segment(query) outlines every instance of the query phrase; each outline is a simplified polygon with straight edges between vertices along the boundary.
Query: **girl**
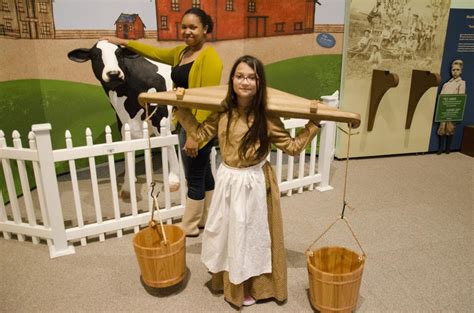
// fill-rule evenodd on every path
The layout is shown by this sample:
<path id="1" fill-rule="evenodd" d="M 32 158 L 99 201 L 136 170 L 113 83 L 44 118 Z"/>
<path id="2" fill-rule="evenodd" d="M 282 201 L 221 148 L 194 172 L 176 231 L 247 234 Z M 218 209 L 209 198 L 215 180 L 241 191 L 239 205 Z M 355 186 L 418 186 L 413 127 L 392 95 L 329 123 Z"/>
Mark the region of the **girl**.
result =
<path id="1" fill-rule="evenodd" d="M 279 118 L 267 116 L 267 93 L 265 75 L 263 65 L 259 60 L 251 56 L 243 56 L 236 61 L 231 70 L 227 95 L 224 101 L 226 112 L 212 113 L 201 125 L 197 122 L 191 112 L 185 109 L 178 109 L 175 113 L 179 121 L 193 139 L 199 142 L 218 136 L 222 161 L 217 173 L 216 186 L 202 240 L 202 260 L 212 274 L 211 288 L 215 290 L 224 290 L 225 299 L 235 306 L 250 305 L 261 299 L 274 298 L 279 301 L 285 301 L 287 297 L 287 270 L 283 237 L 283 230 L 278 186 L 271 165 L 265 160 L 271 149 L 271 144 L 291 155 L 298 155 L 319 131 L 318 122 L 309 121 L 294 139 L 288 134 Z"/>
<path id="2" fill-rule="evenodd" d="M 452 78 L 444 84 L 440 93 L 441 94 L 465 94 L 466 85 L 465 81 L 461 77 L 464 62 L 460 59 L 452 61 L 451 68 L 451 72 Z M 448 154 L 450 153 L 452 138 L 455 132 L 456 126 L 456 122 L 451 121 L 440 122 L 440 124 L 437 133 L 439 140 L 439 145 L 438 149 L 437 154 L 441 154 L 443 151 Z"/>

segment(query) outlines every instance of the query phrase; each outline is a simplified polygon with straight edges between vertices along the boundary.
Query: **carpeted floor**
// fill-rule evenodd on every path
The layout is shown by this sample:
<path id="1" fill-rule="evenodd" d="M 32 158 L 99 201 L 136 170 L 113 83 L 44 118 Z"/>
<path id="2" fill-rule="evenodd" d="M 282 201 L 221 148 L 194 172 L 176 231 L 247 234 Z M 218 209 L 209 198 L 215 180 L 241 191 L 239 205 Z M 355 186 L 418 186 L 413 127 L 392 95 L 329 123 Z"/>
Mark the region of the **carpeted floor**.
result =
<path id="1" fill-rule="evenodd" d="M 474 304 L 473 282 L 474 278 L 473 193 L 474 159 L 458 152 L 447 155 L 417 155 L 350 160 L 346 199 L 354 210 L 346 209 L 345 213 L 367 256 L 359 297 L 357 312 L 473 312 Z M 235 312 L 234 308 L 224 301 L 223 296 L 211 294 L 206 285 L 210 277 L 200 260 L 201 238 L 186 239 L 188 275 L 185 282 L 174 288 L 156 290 L 145 287 L 140 280 L 140 275 L 132 245 L 133 234 L 129 233 L 120 238 L 112 238 L 102 242 L 93 242 L 84 247 L 78 246 L 74 255 L 50 259 L 47 246 L 0 238 L 0 312 Z M 243 309 L 247 312 L 312 312 L 308 296 L 308 277 L 304 252 L 310 245 L 341 213 L 343 199 L 344 161 L 333 161 L 330 183 L 335 189 L 327 192 L 310 191 L 282 198 L 286 246 L 288 262 L 288 301 L 282 305 L 269 300 Z M 344 223 L 338 222 L 313 248 L 329 245 L 346 246 L 359 253 L 358 247 Z"/>

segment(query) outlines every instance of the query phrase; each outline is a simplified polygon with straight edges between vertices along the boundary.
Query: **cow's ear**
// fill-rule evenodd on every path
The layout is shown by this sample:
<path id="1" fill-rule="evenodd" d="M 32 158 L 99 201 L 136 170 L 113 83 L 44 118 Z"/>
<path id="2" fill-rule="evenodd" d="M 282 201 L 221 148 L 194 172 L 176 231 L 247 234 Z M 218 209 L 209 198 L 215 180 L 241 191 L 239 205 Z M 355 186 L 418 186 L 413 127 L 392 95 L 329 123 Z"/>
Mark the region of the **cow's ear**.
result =
<path id="1" fill-rule="evenodd" d="M 85 62 L 91 59 L 90 49 L 80 48 L 69 52 L 68 54 L 68 58 L 73 61 L 81 63 Z"/>
<path id="2" fill-rule="evenodd" d="M 124 57 L 129 58 L 138 58 L 139 56 L 138 54 L 128 49 L 122 49 L 122 51 L 121 52 Z"/>

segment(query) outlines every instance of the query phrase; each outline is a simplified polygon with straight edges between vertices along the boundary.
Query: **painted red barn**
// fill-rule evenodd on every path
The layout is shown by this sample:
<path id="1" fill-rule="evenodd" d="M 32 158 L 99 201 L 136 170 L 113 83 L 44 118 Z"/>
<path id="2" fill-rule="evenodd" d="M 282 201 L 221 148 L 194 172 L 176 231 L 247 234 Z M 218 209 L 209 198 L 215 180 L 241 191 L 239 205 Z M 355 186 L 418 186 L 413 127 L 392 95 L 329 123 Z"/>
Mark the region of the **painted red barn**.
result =
<path id="1" fill-rule="evenodd" d="M 137 39 L 144 38 L 145 32 L 145 26 L 138 14 L 129 14 L 121 13 L 115 23 L 116 27 L 116 36 L 120 38 L 127 39 Z"/>
<path id="2" fill-rule="evenodd" d="M 180 23 L 183 13 L 191 7 L 200 7 L 212 17 L 215 27 L 210 40 L 222 40 L 300 34 L 314 32 L 314 17 L 316 1 L 312 0 L 161 0 L 155 1 L 157 18 L 158 34 L 158 40 L 180 40 Z"/>

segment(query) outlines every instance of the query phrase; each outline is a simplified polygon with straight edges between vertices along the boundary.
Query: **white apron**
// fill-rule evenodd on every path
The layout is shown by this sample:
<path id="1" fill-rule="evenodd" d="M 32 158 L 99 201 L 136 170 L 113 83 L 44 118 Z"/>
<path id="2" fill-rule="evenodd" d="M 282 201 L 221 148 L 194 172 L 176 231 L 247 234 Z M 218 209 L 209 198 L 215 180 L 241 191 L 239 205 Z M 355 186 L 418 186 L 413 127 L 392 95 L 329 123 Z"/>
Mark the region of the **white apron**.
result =
<path id="1" fill-rule="evenodd" d="M 251 277 L 271 272 L 271 242 L 268 221 L 265 178 L 262 167 L 265 161 L 254 166 L 245 168 L 233 168 L 222 163 L 217 171 L 215 189 L 209 211 L 208 218 L 203 235 L 201 260 L 213 274 L 223 271 L 228 271 L 230 283 L 239 284 Z"/>

